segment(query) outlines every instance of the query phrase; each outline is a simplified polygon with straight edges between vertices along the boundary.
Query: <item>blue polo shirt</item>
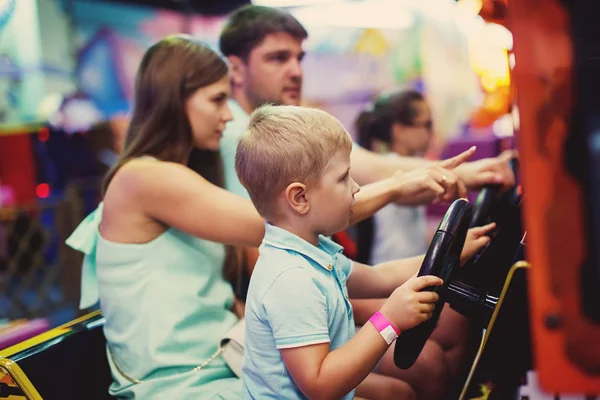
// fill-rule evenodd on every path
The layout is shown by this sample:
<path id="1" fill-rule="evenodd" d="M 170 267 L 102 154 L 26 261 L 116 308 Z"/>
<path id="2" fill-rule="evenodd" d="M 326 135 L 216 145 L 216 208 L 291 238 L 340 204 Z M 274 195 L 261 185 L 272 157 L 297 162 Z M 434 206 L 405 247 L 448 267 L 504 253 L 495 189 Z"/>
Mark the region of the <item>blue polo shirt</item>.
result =
<path id="1" fill-rule="evenodd" d="M 306 399 L 290 375 L 284 364 L 279 350 L 329 342 L 330 351 L 340 348 L 354 336 L 355 328 L 352 308 L 348 298 L 346 283 L 352 269 L 352 262 L 342 254 L 343 247 L 321 235 L 318 247 L 283 229 L 266 223 L 266 234 L 259 249 L 260 255 L 251 278 L 246 305 L 246 326 L 243 371 L 244 399 Z M 353 391 L 346 395 L 343 399 L 354 399 Z"/>

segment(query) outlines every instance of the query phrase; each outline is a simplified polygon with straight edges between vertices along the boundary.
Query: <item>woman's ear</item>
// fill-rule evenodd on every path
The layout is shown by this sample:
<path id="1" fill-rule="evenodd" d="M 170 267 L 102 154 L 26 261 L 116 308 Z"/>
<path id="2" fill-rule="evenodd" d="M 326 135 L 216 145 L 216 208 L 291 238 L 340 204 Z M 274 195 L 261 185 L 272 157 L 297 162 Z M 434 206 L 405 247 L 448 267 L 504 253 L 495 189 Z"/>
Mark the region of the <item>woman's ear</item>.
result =
<path id="1" fill-rule="evenodd" d="M 236 86 L 244 85 L 245 81 L 246 69 L 246 65 L 242 59 L 237 56 L 232 55 L 227 57 L 230 67 L 230 74 L 232 83 Z"/>
<path id="2" fill-rule="evenodd" d="M 304 215 L 308 213 L 310 209 L 310 204 L 307 198 L 306 193 L 306 185 L 298 182 L 295 182 L 287 186 L 285 193 L 285 197 L 288 204 L 291 209 L 300 215 Z"/>

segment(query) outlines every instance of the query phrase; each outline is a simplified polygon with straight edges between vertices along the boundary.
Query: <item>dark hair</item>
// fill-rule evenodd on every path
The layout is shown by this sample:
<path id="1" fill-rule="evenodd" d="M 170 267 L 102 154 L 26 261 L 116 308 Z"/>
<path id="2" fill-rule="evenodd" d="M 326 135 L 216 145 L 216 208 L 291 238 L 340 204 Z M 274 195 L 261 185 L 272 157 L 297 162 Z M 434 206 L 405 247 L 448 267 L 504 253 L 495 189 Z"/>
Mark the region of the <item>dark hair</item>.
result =
<path id="1" fill-rule="evenodd" d="M 239 57 L 246 61 L 252 50 L 262 42 L 267 35 L 275 33 L 287 33 L 293 37 L 302 40 L 308 38 L 308 33 L 299 21 L 290 14 L 277 8 L 262 6 L 248 5 L 240 8 L 233 12 L 229 17 L 221 33 L 219 41 L 219 46 L 222 53 L 226 56 L 234 55 Z"/>
<path id="2" fill-rule="evenodd" d="M 110 182 L 120 167 L 130 160 L 143 155 L 149 155 L 164 161 L 182 162 L 188 155 L 193 146 L 193 135 L 190 123 L 186 113 L 185 102 L 195 91 L 218 81 L 228 73 L 228 66 L 223 57 L 206 45 L 182 36 L 169 36 L 149 48 L 144 55 L 136 76 L 134 107 L 126 138 L 125 148 L 117 163 L 106 175 L 102 188 L 104 193 Z M 214 156 L 215 162 L 218 157 Z"/>
<path id="3" fill-rule="evenodd" d="M 377 139 L 391 145 L 391 134 L 393 122 L 397 122 L 408 125 L 413 123 L 418 111 L 415 105 L 418 102 L 425 100 L 422 94 L 417 91 L 411 90 L 406 90 L 382 96 L 376 99 L 371 108 L 361 112 L 355 122 L 355 126 L 358 138 L 359 145 L 366 149 L 371 149 L 372 139 Z M 357 261 L 363 263 L 369 264 L 373 242 L 374 228 L 374 221 L 372 217 L 364 220 L 357 224 Z"/>
<path id="4" fill-rule="evenodd" d="M 381 96 L 376 99 L 371 107 L 361 112 L 355 122 L 355 126 L 357 133 L 359 143 L 363 148 L 370 149 L 372 139 L 377 139 L 389 144 L 391 141 L 391 132 L 393 123 L 396 122 L 408 125 L 412 124 L 418 112 L 416 105 L 419 101 L 424 101 L 423 95 L 417 91 L 413 90 L 407 90 Z"/>
<path id="5" fill-rule="evenodd" d="M 169 36 L 150 47 L 144 55 L 137 73 L 135 89 L 135 102 L 131 119 L 126 138 L 125 149 L 116 165 L 107 173 L 102 186 L 103 194 L 120 167 L 130 160 L 143 155 L 151 155 L 163 161 L 182 162 L 189 154 L 188 167 L 198 173 L 217 186 L 224 187 L 222 160 L 218 151 L 194 149 L 192 129 L 186 112 L 185 101 L 200 88 L 213 84 L 228 74 L 228 65 L 224 58 L 205 44 L 180 35 Z M 243 262 L 241 250 L 233 246 L 226 245 L 226 256 L 223 269 L 223 275 L 234 287 L 236 294 L 240 292 L 240 274 L 246 269 L 241 267 Z"/>

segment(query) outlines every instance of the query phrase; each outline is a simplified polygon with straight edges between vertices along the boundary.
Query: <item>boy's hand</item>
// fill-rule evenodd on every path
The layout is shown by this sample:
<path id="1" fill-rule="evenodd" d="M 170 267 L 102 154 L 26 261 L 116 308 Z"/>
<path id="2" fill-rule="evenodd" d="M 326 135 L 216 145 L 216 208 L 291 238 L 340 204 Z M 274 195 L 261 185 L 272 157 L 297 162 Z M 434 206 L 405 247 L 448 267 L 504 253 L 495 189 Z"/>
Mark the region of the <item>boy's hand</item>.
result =
<path id="1" fill-rule="evenodd" d="M 491 223 L 480 227 L 476 227 L 469 229 L 461 255 L 461 265 L 463 265 L 470 259 L 478 252 L 489 243 L 490 239 L 487 235 L 489 233 L 496 227 L 496 223 Z"/>
<path id="2" fill-rule="evenodd" d="M 434 276 L 425 276 L 417 277 L 416 274 L 394 291 L 380 310 L 399 331 L 404 331 L 417 325 L 431 318 L 435 305 L 439 298 L 437 293 L 429 291 L 420 292 L 423 289 L 430 286 L 442 285 L 443 281 L 439 278 Z"/>
<path id="3" fill-rule="evenodd" d="M 470 149 L 456 156 L 446 160 L 438 162 L 426 167 L 407 172 L 397 172 L 394 176 L 397 182 L 398 191 L 395 197 L 395 202 L 399 204 L 408 205 L 415 205 L 426 204 L 432 202 L 449 202 L 459 197 L 466 197 L 468 191 L 462 181 L 453 170 L 472 156 L 475 151 L 475 147 L 471 147 Z"/>

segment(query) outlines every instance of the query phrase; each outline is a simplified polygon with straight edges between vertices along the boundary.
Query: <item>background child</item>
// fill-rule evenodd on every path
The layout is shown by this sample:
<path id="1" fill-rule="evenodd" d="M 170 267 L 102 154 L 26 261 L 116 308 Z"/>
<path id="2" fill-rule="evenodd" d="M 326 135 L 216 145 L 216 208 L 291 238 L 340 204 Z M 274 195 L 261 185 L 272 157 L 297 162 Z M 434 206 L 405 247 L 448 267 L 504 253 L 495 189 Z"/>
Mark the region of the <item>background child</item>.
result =
<path id="1" fill-rule="evenodd" d="M 239 143 L 236 156 L 236 171 L 259 213 L 267 222 L 259 258 L 252 276 L 247 299 L 245 351 L 243 370 L 243 385 L 246 398 L 354 398 L 354 388 L 359 386 L 357 395 L 363 395 L 359 385 L 372 377 L 370 373 L 399 333 L 430 318 L 438 295 L 432 292 L 420 292 L 424 287 L 442 284 L 441 279 L 431 276 L 415 277 L 422 261 L 422 256 L 382 264 L 373 268 L 351 261 L 342 255 L 342 248 L 324 236 L 345 229 L 348 225 L 358 187 L 350 175 L 351 139 L 340 122 L 324 111 L 292 106 L 263 106 L 253 113 L 248 130 Z M 384 305 L 356 335 L 352 309 L 348 297 L 349 293 L 354 298 L 389 297 Z M 488 242 L 485 233 L 490 227 L 471 231 L 462 257 L 467 258 Z M 387 377 L 394 382 L 394 398 L 415 398 L 412 387 Z M 363 393 L 376 398 L 382 394 Z"/>
<path id="2" fill-rule="evenodd" d="M 364 148 L 384 154 L 389 158 L 397 158 L 403 156 L 422 157 L 428 149 L 433 136 L 433 126 L 430 109 L 422 94 L 413 90 L 406 90 L 379 97 L 370 108 L 361 112 L 355 123 L 360 145 Z M 358 238 L 358 261 L 371 264 L 418 255 L 426 252 L 428 241 L 426 227 L 425 206 L 413 207 L 391 204 L 378 211 L 373 217 L 362 222 L 357 226 Z"/>

